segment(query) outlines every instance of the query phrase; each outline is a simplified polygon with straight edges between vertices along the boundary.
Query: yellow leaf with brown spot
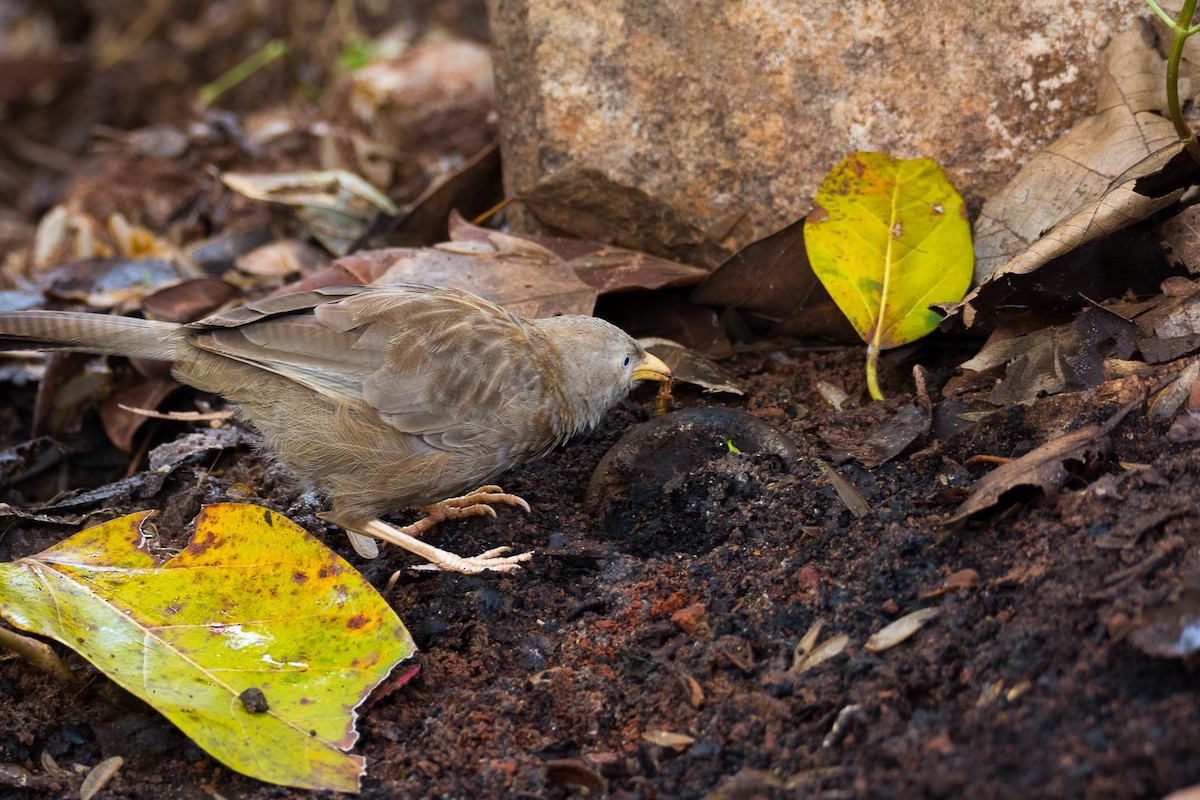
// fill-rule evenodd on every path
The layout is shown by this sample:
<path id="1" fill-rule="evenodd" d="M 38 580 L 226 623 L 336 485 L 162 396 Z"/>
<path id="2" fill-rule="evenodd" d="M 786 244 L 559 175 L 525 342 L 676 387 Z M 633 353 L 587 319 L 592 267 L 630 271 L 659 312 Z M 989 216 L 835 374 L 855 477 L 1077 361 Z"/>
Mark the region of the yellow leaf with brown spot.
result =
<path id="1" fill-rule="evenodd" d="M 0 565 L 0 616 L 14 626 L 55 639 L 77 651 L 115 682 L 154 707 L 215 758 L 235 770 L 264 781 L 298 787 L 356 792 L 365 761 L 346 752 L 356 743 L 356 708 L 396 665 L 416 650 L 410 635 L 386 601 L 350 565 L 290 520 L 260 506 L 229 503 L 205 507 L 195 520 L 195 533 L 187 549 L 163 561 L 149 550 L 151 512 L 131 514 L 84 531 L 36 555 Z"/>
<path id="2" fill-rule="evenodd" d="M 867 378 L 873 398 L 882 399 L 877 380 L 878 355 L 883 350 L 909 343 L 931 332 L 942 319 L 930 306 L 961 301 L 970 285 L 974 260 L 970 229 L 962 200 L 936 163 L 928 159 L 899 160 L 882 153 L 858 152 L 847 157 L 832 171 L 819 188 L 804 228 L 805 243 L 812 269 L 868 346 Z"/>

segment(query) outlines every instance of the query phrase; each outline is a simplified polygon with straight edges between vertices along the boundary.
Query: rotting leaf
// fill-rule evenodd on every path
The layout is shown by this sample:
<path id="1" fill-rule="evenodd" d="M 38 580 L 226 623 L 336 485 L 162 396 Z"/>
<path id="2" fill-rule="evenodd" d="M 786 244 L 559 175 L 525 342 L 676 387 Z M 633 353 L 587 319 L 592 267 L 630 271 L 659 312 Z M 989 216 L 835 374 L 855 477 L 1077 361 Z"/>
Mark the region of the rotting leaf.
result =
<path id="1" fill-rule="evenodd" d="M 900 407 L 892 418 L 873 429 L 854 456 L 866 469 L 872 469 L 899 455 L 910 447 L 921 437 L 928 433 L 932 419 L 930 411 L 916 404 L 910 403 Z"/>
<path id="2" fill-rule="evenodd" d="M 909 638 L 922 628 L 927 622 L 937 616 L 940 611 L 936 608 L 924 608 L 906 615 L 894 621 L 872 635 L 864 645 L 864 649 L 870 652 L 881 652 L 896 646 Z"/>
<path id="3" fill-rule="evenodd" d="M 942 317 L 929 306 L 960 301 L 970 284 L 973 260 L 970 230 L 962 200 L 936 163 L 928 159 L 898 160 L 884 153 L 853 153 L 834 168 L 818 190 L 804 229 L 804 237 L 812 269 L 868 347 L 867 380 L 872 398 L 883 399 L 878 383 L 879 352 L 914 341 L 935 329 Z"/>
<path id="4" fill-rule="evenodd" d="M 76 650 L 119 685 L 155 707 L 211 755 L 237 771 L 265 781 L 298 787 L 357 792 L 365 760 L 346 753 L 359 737 L 354 727 L 357 706 L 397 663 L 414 652 L 412 640 L 388 604 L 347 563 L 288 519 L 256 505 L 223 504 L 205 507 L 196 519 L 192 543 L 175 557 L 161 562 L 145 548 L 143 530 L 152 512 L 132 514 L 82 532 L 42 553 L 0 566 L 0 615 L 13 625 L 54 639 Z M 259 688 L 269 702 L 269 712 L 249 713 L 237 698 L 248 688 Z"/>

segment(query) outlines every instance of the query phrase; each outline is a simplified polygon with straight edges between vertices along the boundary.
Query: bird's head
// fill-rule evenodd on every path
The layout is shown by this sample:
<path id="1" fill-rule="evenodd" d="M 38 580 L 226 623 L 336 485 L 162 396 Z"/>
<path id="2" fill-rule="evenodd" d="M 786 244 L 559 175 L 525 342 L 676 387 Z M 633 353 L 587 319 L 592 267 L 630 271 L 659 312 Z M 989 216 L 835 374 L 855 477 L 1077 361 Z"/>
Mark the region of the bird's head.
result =
<path id="1" fill-rule="evenodd" d="M 562 357 L 562 366 L 573 408 L 572 429 L 579 431 L 593 428 L 604 413 L 629 392 L 637 381 L 669 381 L 672 373 L 665 363 L 647 351 L 625 332 L 606 321 L 591 317 L 562 316 L 533 321 L 547 335 Z"/>

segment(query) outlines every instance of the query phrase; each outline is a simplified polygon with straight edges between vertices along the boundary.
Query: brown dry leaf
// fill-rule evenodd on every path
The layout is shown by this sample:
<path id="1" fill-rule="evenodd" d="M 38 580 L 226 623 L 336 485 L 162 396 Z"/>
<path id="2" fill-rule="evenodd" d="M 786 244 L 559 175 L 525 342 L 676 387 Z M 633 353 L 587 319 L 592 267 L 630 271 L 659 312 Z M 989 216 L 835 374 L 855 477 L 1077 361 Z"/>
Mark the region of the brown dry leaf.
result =
<path id="1" fill-rule="evenodd" d="M 1103 297 L 1113 293 L 1097 269 L 1084 271 L 1054 287 L 1046 276 L 1020 281 L 1052 260 L 1173 205 L 1191 181 L 1196 167 L 1179 142 L 1171 123 L 1155 112 L 1164 108 L 1165 64 L 1153 45 L 1153 30 L 1146 23 L 1116 36 L 1105 51 L 1105 70 L 1098 88 L 1097 113 L 1032 159 L 1005 189 L 987 201 L 976 228 L 976 288 L 954 310 L 970 328 L 980 315 L 1004 308 L 1008 314 L 1018 291 L 1057 291 Z M 1111 278 L 1130 280 L 1128 274 Z"/>
<path id="2" fill-rule="evenodd" d="M 172 392 L 180 388 L 180 384 L 169 378 L 152 378 L 140 380 L 107 396 L 100 407 L 100 418 L 107 437 L 120 450 L 127 453 L 132 450 L 134 436 L 148 420 L 148 416 L 127 409 L 131 407 L 156 409 Z"/>
<path id="3" fill-rule="evenodd" d="M 259 224 L 248 227 L 230 227 L 201 240 L 189 243 L 185 250 L 186 255 L 204 275 L 216 276 L 235 268 L 237 261 L 257 249 L 270 245 L 276 238 L 273 228 L 267 224 Z M 318 251 L 326 261 L 329 257 L 322 252 Z"/>
<path id="4" fill-rule="evenodd" d="M 596 291 L 582 281 L 552 253 L 530 242 L 493 231 L 488 242 L 451 242 L 415 251 L 394 261 L 376 282 L 383 283 L 424 283 L 467 290 L 498 304 L 519 315 L 530 318 L 547 317 L 563 314 L 591 315 L 595 304 Z"/>
<path id="5" fill-rule="evenodd" d="M 1171 792 L 1162 798 L 1162 800 L 1200 800 L 1200 783 Z"/>
<path id="6" fill-rule="evenodd" d="M 1004 266 L 1004 272 L 1029 271 L 1035 259 L 1045 260 L 1069 249 L 1101 232 L 1091 231 L 1092 225 L 1106 226 L 1107 220 L 1101 218 L 1089 223 L 1086 216 L 1078 220 L 1084 227 L 1069 239 L 1065 230 L 1051 236 L 1042 236 L 1072 216 L 1072 212 L 1103 199 L 1114 180 L 1151 155 L 1178 142 L 1172 124 L 1157 112 L 1165 108 L 1165 62 L 1154 47 L 1154 33 L 1148 22 L 1114 36 L 1104 52 L 1104 68 L 1097 87 L 1096 113 L 1032 158 L 1005 188 L 986 201 L 976 227 L 976 251 L 975 284 L 981 284 Z M 1135 199 L 1122 192 L 1120 204 L 1115 197 L 1091 209 L 1110 214 Z M 1046 240 L 1035 253 L 1025 253 L 1039 239 Z"/>
<path id="7" fill-rule="evenodd" d="M 194 321 L 210 314 L 238 295 L 238 288 L 223 280 L 215 278 L 193 278 L 161 289 L 145 297 L 142 301 L 142 309 L 152 318 L 164 321 L 185 323 Z"/>
<path id="8" fill-rule="evenodd" d="M 634 292 L 600 298 L 597 314 L 612 322 L 636 337 L 654 337 L 672 340 L 715 359 L 725 358 L 732 353 L 732 345 L 721 320 L 713 309 L 693 302 L 688 298 L 689 290 L 666 289 L 653 292 Z"/>
<path id="9" fill-rule="evenodd" d="M 399 211 L 390 199 L 361 177 L 345 170 L 330 170 L 267 174 L 225 173 L 220 177 L 228 188 L 250 199 L 296 207 L 298 216 L 305 224 L 310 234 L 333 254 L 344 255 L 361 236 L 376 210 L 395 215 Z"/>
<path id="10" fill-rule="evenodd" d="M 79 794 L 80 800 L 92 800 L 116 774 L 125 761 L 119 756 L 112 756 L 100 762 L 90 770 L 80 785 Z"/>
<path id="11" fill-rule="evenodd" d="M 1002 465 L 983 477 L 972 487 L 970 497 L 959 506 L 956 515 L 946 522 L 953 523 L 998 505 L 1007 493 L 1023 487 L 1034 487 L 1047 494 L 1052 494 L 1062 487 L 1072 474 L 1069 465 L 1083 466 L 1092 463 L 1108 454 L 1111 442 L 1100 425 L 1089 425 L 1041 445 L 1025 455 Z"/>
<path id="12" fill-rule="evenodd" d="M 467 39 L 443 35 L 428 37 L 391 58 L 378 59 L 354 71 L 350 77 L 350 111 L 378 140 L 393 143 L 408 157 L 431 162 L 448 154 L 469 155 L 477 152 L 484 143 L 477 138 L 490 134 L 484 121 L 495 105 L 491 52 L 488 47 Z"/>
<path id="13" fill-rule="evenodd" d="M 45 371 L 39 384 L 35 400 L 32 430 L 35 436 L 44 433 L 54 434 L 78 430 L 84 412 L 110 391 L 114 375 L 107 364 L 85 354 L 65 352 L 52 352 L 47 355 Z"/>
<path id="14" fill-rule="evenodd" d="M 1174 416 L 1188 399 L 1197 383 L 1197 379 L 1200 375 L 1200 360 L 1193 359 L 1184 368 L 1174 380 L 1151 399 L 1147 414 L 1148 418 L 1157 423 L 1167 422 Z"/>
<path id="15" fill-rule="evenodd" d="M 987 395 L 987 401 L 998 406 L 1030 403 L 1041 397 L 1097 386 L 1110 377 L 1107 372 L 1114 356 L 1121 361 L 1129 360 L 1137 349 L 1137 327 L 1121 315 L 1101 306 L 1091 306 L 1080 313 L 1072 323 L 1043 328 L 1012 336 L 1003 325 L 995 331 L 978 354 L 959 366 L 967 373 L 986 373 L 1004 368 L 1004 373 Z"/>
<path id="16" fill-rule="evenodd" d="M 1087 465 L 1107 455 L 1111 445 L 1109 434 L 1125 417 L 1143 402 L 1140 398 L 1129 403 L 1102 424 L 1086 426 L 1045 443 L 1026 454 L 1002 465 L 978 480 L 971 489 L 971 494 L 959 507 L 956 514 L 945 523 L 954 524 L 974 514 L 997 506 L 1006 494 L 1021 487 L 1034 487 L 1049 495 L 1062 487 L 1071 475 L 1069 464 Z"/>
<path id="17" fill-rule="evenodd" d="M 1184 266 L 1193 275 L 1200 273 L 1200 206 L 1191 205 L 1158 226 L 1158 232 L 1170 254 L 1171 260 Z"/>
<path id="18" fill-rule="evenodd" d="M 156 259 L 85 258 L 45 271 L 37 277 L 36 283 L 48 298 L 82 302 L 93 308 L 106 309 L 124 305 L 138 307 L 144 297 L 160 288 L 179 281 L 182 276 L 171 263 Z"/>
<path id="19" fill-rule="evenodd" d="M 536 243 L 495 231 L 486 231 L 486 236 L 465 241 L 448 242 L 429 248 L 389 248 L 361 252 L 338 259 L 328 267 L 281 289 L 280 294 L 350 283 L 363 284 L 421 283 L 463 289 L 497 303 L 522 316 L 533 318 L 567 314 L 591 315 L 597 294 L 556 256 Z"/>
<path id="20" fill-rule="evenodd" d="M 771 326 L 774 332 L 798 336 L 821 336 L 848 341 L 859 340 L 852 327 L 813 272 L 806 253 L 802 219 L 779 231 L 744 247 L 724 262 L 693 294 L 694 302 L 726 308 L 736 308 L 752 320 Z"/>
<path id="21" fill-rule="evenodd" d="M 500 182 L 500 157 L 498 145 L 493 141 L 455 169 L 439 177 L 420 195 L 404 207 L 396 217 L 380 217 L 363 235 L 361 243 L 367 246 L 425 245 L 446 239 L 458 239 L 454 231 L 455 221 L 463 222 L 460 212 L 470 215 L 484 211 L 497 200 L 493 195 Z"/>
<path id="22" fill-rule="evenodd" d="M 896 646 L 909 638 L 923 627 L 930 620 L 936 617 L 940 611 L 936 608 L 924 608 L 906 615 L 894 621 L 872 635 L 864 645 L 864 649 L 870 652 L 881 652 Z"/>
<path id="23" fill-rule="evenodd" d="M 840 450 L 837 455 L 853 457 L 869 470 L 901 454 L 929 432 L 933 420 L 932 405 L 926 389 L 926 376 L 920 366 L 914 368 L 914 377 L 917 389 L 917 402 L 906 404 L 897 409 L 892 417 L 873 428 L 863 441 L 849 450 Z"/>

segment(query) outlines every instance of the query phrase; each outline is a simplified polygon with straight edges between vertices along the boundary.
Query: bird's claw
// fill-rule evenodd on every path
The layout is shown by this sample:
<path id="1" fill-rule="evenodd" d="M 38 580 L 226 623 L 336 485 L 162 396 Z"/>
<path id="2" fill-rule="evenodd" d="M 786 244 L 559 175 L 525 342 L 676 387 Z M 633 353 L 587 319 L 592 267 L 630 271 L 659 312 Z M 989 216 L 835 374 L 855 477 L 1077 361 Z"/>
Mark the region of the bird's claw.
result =
<path id="1" fill-rule="evenodd" d="M 513 549 L 507 545 L 488 550 L 476 556 L 464 558 L 442 550 L 439 560 L 411 567 L 416 571 L 437 571 L 456 572 L 466 574 L 477 574 L 487 571 L 508 572 L 520 569 L 520 563 L 532 560 L 533 552 L 526 552 L 510 556 L 503 555 Z"/>
<path id="2" fill-rule="evenodd" d="M 504 492 L 499 485 L 485 485 L 465 495 L 440 501 L 422 509 L 430 516 L 439 520 L 454 519 L 483 515 L 497 516 L 492 504 L 501 504 L 517 506 L 528 513 L 531 509 L 528 503 L 519 496 Z"/>

